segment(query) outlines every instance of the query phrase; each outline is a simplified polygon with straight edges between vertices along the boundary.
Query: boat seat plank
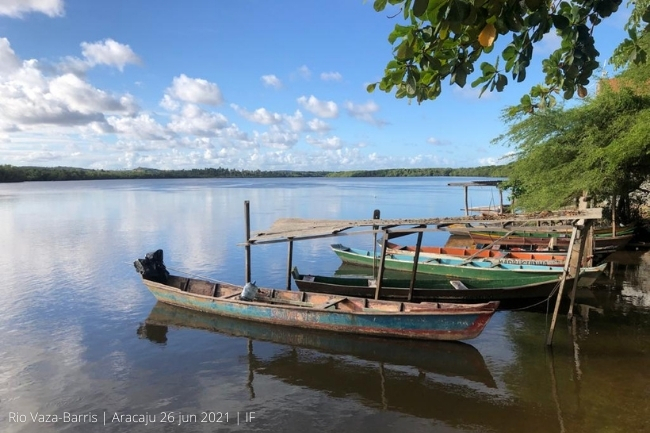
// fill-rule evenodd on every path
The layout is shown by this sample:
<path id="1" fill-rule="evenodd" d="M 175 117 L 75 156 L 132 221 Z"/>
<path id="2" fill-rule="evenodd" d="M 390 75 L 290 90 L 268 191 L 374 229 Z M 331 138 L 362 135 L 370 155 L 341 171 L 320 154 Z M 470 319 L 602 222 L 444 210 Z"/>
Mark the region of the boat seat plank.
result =
<path id="1" fill-rule="evenodd" d="M 469 290 L 467 286 L 464 285 L 461 281 L 455 280 L 450 280 L 450 284 L 457 290 Z"/>
<path id="2" fill-rule="evenodd" d="M 345 297 L 343 298 L 342 298 L 331 301 L 318 305 L 315 306 L 315 308 L 324 309 L 330 308 L 340 303 L 341 302 L 345 301 L 348 299 Z"/>

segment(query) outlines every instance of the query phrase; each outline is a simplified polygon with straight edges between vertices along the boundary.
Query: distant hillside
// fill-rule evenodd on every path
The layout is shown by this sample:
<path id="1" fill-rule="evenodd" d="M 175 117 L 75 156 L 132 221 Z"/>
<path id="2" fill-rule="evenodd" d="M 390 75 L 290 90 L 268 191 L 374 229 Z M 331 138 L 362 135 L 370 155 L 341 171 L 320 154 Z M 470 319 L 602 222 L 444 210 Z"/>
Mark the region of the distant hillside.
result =
<path id="1" fill-rule="evenodd" d="M 44 167 L 0 165 L 0 182 L 45 181 L 126 179 L 197 178 L 272 178 L 295 177 L 408 177 L 441 176 L 492 177 L 508 177 L 509 166 L 491 166 L 471 168 L 455 168 L 394 169 L 347 171 L 338 172 L 324 171 L 302 171 L 280 170 L 272 171 L 250 170 L 239 170 L 224 168 L 211 168 L 180 170 L 163 170 L 140 167 L 129 170 L 103 170 L 68 167 Z"/>

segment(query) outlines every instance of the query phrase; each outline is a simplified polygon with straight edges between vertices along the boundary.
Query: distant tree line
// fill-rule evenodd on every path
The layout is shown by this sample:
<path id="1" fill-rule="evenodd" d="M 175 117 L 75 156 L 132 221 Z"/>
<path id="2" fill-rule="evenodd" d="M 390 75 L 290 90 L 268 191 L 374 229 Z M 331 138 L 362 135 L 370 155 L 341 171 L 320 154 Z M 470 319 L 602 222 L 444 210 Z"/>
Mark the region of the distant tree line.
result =
<path id="1" fill-rule="evenodd" d="M 211 168 L 180 170 L 162 170 L 146 168 L 139 168 L 127 170 L 115 170 L 89 169 L 69 167 L 46 167 L 24 166 L 0 165 L 0 182 L 50 181 L 93 180 L 120 179 L 159 179 L 182 178 L 274 178 L 297 177 L 410 177 L 443 176 L 492 177 L 507 177 L 508 166 L 492 166 L 469 168 L 454 168 L 394 169 L 334 172 L 328 171 L 303 171 L 281 170 L 272 171 L 252 170 L 240 170 L 224 168 Z"/>

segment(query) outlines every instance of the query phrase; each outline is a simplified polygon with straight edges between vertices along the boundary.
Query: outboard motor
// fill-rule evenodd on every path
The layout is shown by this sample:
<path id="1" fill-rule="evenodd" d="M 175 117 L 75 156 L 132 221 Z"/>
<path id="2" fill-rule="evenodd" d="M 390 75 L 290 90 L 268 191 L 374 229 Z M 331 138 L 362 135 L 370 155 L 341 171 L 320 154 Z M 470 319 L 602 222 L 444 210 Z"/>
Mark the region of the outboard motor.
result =
<path id="1" fill-rule="evenodd" d="M 163 262 L 163 251 L 159 249 L 154 252 L 147 253 L 144 259 L 138 259 L 134 262 L 134 266 L 137 272 L 141 274 L 143 278 L 149 280 L 161 283 L 166 283 L 169 276 L 169 274 Z"/>
<path id="2" fill-rule="evenodd" d="M 246 301 L 253 301 L 255 298 L 258 291 L 258 287 L 255 284 L 255 282 L 248 282 L 243 288 L 242 293 L 241 291 L 240 299 Z"/>

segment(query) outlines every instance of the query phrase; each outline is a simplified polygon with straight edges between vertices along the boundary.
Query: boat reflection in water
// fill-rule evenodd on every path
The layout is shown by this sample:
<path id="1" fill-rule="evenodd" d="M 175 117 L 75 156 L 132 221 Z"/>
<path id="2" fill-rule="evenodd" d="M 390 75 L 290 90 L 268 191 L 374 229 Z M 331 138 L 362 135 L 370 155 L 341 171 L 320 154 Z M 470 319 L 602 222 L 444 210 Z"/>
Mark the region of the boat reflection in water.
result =
<path id="1" fill-rule="evenodd" d="M 168 327 L 189 328 L 200 329 L 228 335 L 290 346 L 296 349 L 314 349 L 328 355 L 347 355 L 366 361 L 412 367 L 421 373 L 433 373 L 451 377 L 456 377 L 481 384 L 490 388 L 495 388 L 496 384 L 480 352 L 473 346 L 460 342 L 403 340 L 389 339 L 301 329 L 285 326 L 276 326 L 197 312 L 158 302 L 154 307 L 145 322 L 138 330 L 138 334 L 156 343 L 166 343 Z"/>
<path id="2" fill-rule="evenodd" d="M 523 431 L 536 432 L 548 431 L 548 425 L 557 425 L 557 413 L 550 407 L 515 399 L 507 388 L 497 384 L 480 352 L 472 345 L 460 342 L 396 340 L 296 329 L 290 327 L 269 325 L 206 314 L 164 304 L 157 303 L 144 323 L 138 329 L 139 335 L 156 343 L 164 343 L 174 335 L 169 333 L 170 328 L 191 328 L 248 339 L 248 377 L 246 385 L 252 399 L 257 398 L 253 380 L 257 376 L 271 377 L 293 387 L 321 392 L 336 398 L 350 398 L 370 408 L 397 412 L 458 427 L 463 431 L 489 431 L 516 432 Z M 263 347 L 254 354 L 254 342 L 279 344 L 269 354 L 268 347 Z"/>
<path id="3" fill-rule="evenodd" d="M 230 336 L 248 338 L 248 377 L 246 385 L 252 398 L 257 398 L 253 380 L 257 376 L 271 377 L 291 386 L 322 392 L 337 398 L 350 398 L 370 408 L 397 412 L 458 427 L 480 426 L 492 431 L 547 431 L 540 427 L 557 424 L 557 417 L 554 411 L 513 399 L 509 391 L 498 386 L 480 352 L 470 344 L 459 342 L 395 340 L 295 329 L 211 315 L 157 303 L 144 323 L 139 328 L 137 334 L 156 343 L 165 343 L 174 335 L 168 331 L 175 328 L 190 328 L 204 330 Z M 272 355 L 265 346 L 255 355 L 253 345 L 257 342 L 262 343 L 268 342 L 281 346 L 273 348 Z M 506 425 L 502 424 L 505 416 L 510 420 Z M 541 429 L 531 428 L 531 421 Z"/>

